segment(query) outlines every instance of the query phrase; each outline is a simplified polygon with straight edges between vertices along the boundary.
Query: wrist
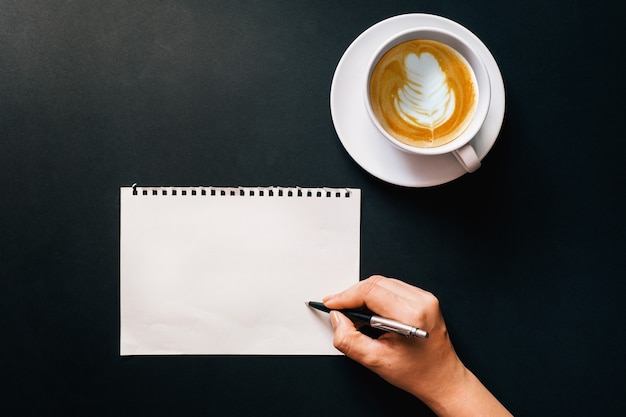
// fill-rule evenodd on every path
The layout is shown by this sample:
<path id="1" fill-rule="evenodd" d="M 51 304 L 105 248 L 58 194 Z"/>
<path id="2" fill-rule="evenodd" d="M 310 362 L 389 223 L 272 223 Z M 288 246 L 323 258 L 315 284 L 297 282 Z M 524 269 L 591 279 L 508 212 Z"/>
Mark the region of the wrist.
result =
<path id="1" fill-rule="evenodd" d="M 465 392 L 472 383 L 474 376 L 465 366 L 458 357 L 452 351 L 448 359 L 440 362 L 437 367 L 426 375 L 415 380 L 415 385 L 406 390 L 418 398 L 439 416 L 453 415 L 445 412 L 461 398 L 467 395 Z"/>
<path id="2" fill-rule="evenodd" d="M 457 406 L 464 401 L 462 399 L 468 395 L 468 391 L 473 382 L 474 375 L 459 361 L 452 374 L 440 381 L 439 384 L 420 397 L 418 396 L 425 404 L 439 416 L 454 415 L 453 411 L 458 409 Z"/>
<path id="3" fill-rule="evenodd" d="M 420 398 L 438 417 L 473 417 L 479 415 L 485 415 L 501 417 L 513 417 L 506 408 L 493 396 L 476 376 L 459 361 L 460 367 L 457 371 L 456 377 L 450 380 L 446 386 L 442 386 L 437 392 L 431 391 L 428 396 Z"/>

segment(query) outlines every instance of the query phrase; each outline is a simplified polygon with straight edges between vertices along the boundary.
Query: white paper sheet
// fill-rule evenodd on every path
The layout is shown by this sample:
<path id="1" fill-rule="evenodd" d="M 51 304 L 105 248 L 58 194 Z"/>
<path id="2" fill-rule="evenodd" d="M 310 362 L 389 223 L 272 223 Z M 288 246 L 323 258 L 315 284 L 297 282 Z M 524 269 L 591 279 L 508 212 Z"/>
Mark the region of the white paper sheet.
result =
<path id="1" fill-rule="evenodd" d="M 332 345 L 332 331 L 327 314 L 311 310 L 304 303 L 347 288 L 358 281 L 360 238 L 360 189 L 213 188 L 140 188 L 122 187 L 121 195 L 120 257 L 121 355 L 186 354 L 305 355 L 339 355 Z"/>

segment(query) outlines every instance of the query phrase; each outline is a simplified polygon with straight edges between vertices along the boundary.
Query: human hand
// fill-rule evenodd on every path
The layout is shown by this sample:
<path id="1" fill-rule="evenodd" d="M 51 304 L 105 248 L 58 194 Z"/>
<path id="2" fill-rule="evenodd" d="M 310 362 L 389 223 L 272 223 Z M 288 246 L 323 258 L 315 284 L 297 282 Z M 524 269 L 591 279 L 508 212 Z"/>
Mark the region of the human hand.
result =
<path id="1" fill-rule="evenodd" d="M 352 321 L 338 311 L 331 311 L 330 317 L 334 330 L 334 346 L 348 357 L 362 364 L 390 383 L 418 397 L 438 415 L 442 417 L 487 416 L 508 417 L 512 416 L 506 409 L 462 363 L 452 345 L 440 308 L 438 300 L 433 294 L 395 279 L 378 276 L 372 276 L 337 294 L 325 297 L 322 302 L 330 309 L 356 309 L 364 307 L 378 315 L 412 325 L 429 332 L 429 339 L 409 338 L 390 332 L 373 339 L 358 331 Z"/>
<path id="2" fill-rule="evenodd" d="M 323 302 L 329 309 L 352 309 L 365 307 L 378 315 L 412 325 L 429 332 L 429 339 L 408 338 L 394 333 L 385 333 L 375 340 L 358 331 L 353 323 L 341 313 L 335 311 L 331 312 L 331 320 L 335 333 L 333 342 L 336 348 L 352 359 L 367 367 L 392 384 L 425 400 L 431 397 L 440 397 L 442 391 L 449 389 L 451 381 L 461 377 L 465 368 L 458 358 L 450 341 L 440 309 L 438 300 L 433 294 L 398 280 L 377 276 L 373 276 L 340 293 L 323 298 Z"/>

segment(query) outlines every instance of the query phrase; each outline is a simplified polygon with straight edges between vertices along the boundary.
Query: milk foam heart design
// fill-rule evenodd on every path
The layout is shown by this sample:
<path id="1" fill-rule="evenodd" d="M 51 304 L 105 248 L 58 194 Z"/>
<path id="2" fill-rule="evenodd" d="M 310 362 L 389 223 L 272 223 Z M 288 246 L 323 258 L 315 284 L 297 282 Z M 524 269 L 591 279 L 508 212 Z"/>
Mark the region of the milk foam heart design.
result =
<path id="1" fill-rule="evenodd" d="M 411 53 L 405 58 L 404 63 L 407 81 L 403 87 L 399 89 L 395 101 L 395 107 L 401 117 L 408 123 L 414 124 L 434 131 L 439 126 L 446 122 L 454 114 L 455 104 L 455 94 L 448 84 L 446 75 L 442 70 L 436 58 L 431 53 L 423 53 L 418 55 Z"/>
<path id="2" fill-rule="evenodd" d="M 441 147 L 457 139 L 472 122 L 478 103 L 478 89 L 476 79 L 471 66 L 459 52 L 444 43 L 429 39 L 413 39 L 396 45 L 382 54 L 372 71 L 368 83 L 368 100 L 374 118 L 385 132 L 401 143 L 414 147 L 429 148 Z"/>

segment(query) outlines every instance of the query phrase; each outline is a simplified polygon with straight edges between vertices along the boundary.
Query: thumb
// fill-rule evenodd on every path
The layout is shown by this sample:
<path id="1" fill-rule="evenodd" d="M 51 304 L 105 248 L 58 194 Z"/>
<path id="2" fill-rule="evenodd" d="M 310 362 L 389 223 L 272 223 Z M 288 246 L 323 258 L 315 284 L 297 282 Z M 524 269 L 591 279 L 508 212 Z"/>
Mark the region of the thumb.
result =
<path id="1" fill-rule="evenodd" d="M 331 324 L 335 332 L 335 333 L 340 332 L 345 332 L 346 330 L 350 331 L 349 328 L 351 327 L 355 330 L 357 329 L 352 322 L 343 314 L 335 310 L 333 310 L 329 313 L 330 315 Z M 348 326 L 348 329 L 344 328 Z"/>
<path id="2" fill-rule="evenodd" d="M 333 343 L 334 347 L 347 356 L 358 361 L 365 355 L 375 341 L 367 336 L 358 331 L 353 322 L 339 311 L 334 310 L 330 312 L 331 324 L 334 330 L 334 336 Z"/>

